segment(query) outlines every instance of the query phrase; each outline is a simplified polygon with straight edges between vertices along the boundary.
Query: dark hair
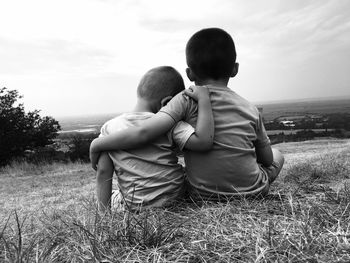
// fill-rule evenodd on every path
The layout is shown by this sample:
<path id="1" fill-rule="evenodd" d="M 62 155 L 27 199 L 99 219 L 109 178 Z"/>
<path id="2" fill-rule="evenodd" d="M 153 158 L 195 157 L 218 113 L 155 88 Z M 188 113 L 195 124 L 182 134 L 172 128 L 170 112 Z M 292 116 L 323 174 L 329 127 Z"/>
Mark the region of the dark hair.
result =
<path id="1" fill-rule="evenodd" d="M 200 78 L 209 78 L 217 80 L 223 78 L 228 78 L 231 76 L 236 60 L 236 52 L 234 42 L 231 36 L 223 30 L 218 28 L 208 28 L 199 31 L 190 38 L 186 46 L 186 58 L 188 67 Z"/>
<path id="2" fill-rule="evenodd" d="M 179 72 L 172 67 L 168 66 L 161 66 L 152 69 L 147 72 L 141 79 L 137 89 L 137 95 L 141 98 L 154 101 L 159 101 L 163 98 L 169 96 L 174 96 L 185 89 L 184 82 L 182 77 Z"/>

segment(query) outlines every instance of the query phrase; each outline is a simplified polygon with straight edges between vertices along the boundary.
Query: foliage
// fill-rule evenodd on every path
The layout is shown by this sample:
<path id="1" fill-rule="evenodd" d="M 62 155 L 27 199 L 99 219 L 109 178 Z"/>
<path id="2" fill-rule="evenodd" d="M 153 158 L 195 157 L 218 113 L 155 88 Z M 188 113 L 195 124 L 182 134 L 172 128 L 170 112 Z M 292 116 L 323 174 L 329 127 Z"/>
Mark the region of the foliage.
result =
<path id="1" fill-rule="evenodd" d="M 60 125 L 56 120 L 48 116 L 41 117 L 39 114 L 40 111 L 36 110 L 26 113 L 23 104 L 17 102 L 21 97 L 16 90 L 9 90 L 3 87 L 0 91 L 0 167 L 8 163 L 15 157 L 23 156 L 26 150 L 30 151 L 35 149 L 52 143 L 54 138 L 57 136 L 57 131 L 60 130 Z"/>
<path id="2" fill-rule="evenodd" d="M 333 128 L 333 127 L 337 129 L 344 129 L 348 131 L 350 130 L 350 114 L 348 113 L 337 113 L 335 114 L 330 114 L 326 117 L 328 117 L 328 128 Z"/>
<path id="3" fill-rule="evenodd" d="M 17 161 L 26 162 L 39 165 L 47 163 L 60 162 L 66 163 L 70 160 L 69 158 L 69 154 L 59 150 L 54 149 L 51 145 L 44 147 L 39 147 L 33 152 L 27 152 L 25 153 L 25 157 Z"/>
<path id="4" fill-rule="evenodd" d="M 93 134 L 90 136 L 86 136 L 88 135 L 82 136 L 73 136 L 70 140 L 69 150 L 69 154 L 70 160 L 74 162 L 75 161 L 79 160 L 85 162 L 89 162 L 89 148 L 92 141 L 96 136 Z"/>
<path id="5" fill-rule="evenodd" d="M 269 135 L 270 140 L 271 144 L 275 144 L 283 142 L 294 142 L 312 140 L 316 138 L 326 137 L 341 138 L 350 138 L 350 134 L 349 132 L 342 129 L 339 129 L 328 131 L 319 132 L 317 133 L 312 130 L 306 130 L 297 131 L 296 133 L 286 134 L 282 132 L 278 134 Z"/>

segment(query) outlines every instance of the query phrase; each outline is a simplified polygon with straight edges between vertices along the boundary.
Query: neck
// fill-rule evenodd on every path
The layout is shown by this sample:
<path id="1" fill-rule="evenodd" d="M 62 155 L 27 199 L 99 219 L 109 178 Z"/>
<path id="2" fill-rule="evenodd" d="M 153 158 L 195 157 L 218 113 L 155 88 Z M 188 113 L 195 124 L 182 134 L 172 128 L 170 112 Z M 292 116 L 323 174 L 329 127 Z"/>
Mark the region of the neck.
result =
<path id="1" fill-rule="evenodd" d="M 138 97 L 137 102 L 133 110 L 133 112 L 153 112 L 154 114 L 154 111 L 150 102 L 141 98 L 139 98 Z"/>
<path id="2" fill-rule="evenodd" d="M 198 86 L 206 85 L 223 86 L 225 86 L 226 87 L 229 81 L 229 79 L 222 79 L 216 80 L 210 79 L 206 79 L 204 80 L 197 80 L 195 81 L 195 85 L 200 85 Z"/>

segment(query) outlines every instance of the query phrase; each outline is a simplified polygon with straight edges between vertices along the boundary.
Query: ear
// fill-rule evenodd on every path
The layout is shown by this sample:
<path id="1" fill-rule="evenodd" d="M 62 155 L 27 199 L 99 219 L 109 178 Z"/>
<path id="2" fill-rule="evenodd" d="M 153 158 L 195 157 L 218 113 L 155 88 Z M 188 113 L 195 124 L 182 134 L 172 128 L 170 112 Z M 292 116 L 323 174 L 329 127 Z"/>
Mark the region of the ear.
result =
<path id="1" fill-rule="evenodd" d="M 196 80 L 195 74 L 193 72 L 190 68 L 186 68 L 186 73 L 189 80 L 193 82 Z"/>
<path id="2" fill-rule="evenodd" d="M 235 77 L 237 75 L 239 68 L 239 63 L 235 63 L 235 64 L 232 71 L 231 76 L 231 77 Z"/>
<path id="3" fill-rule="evenodd" d="M 161 100 L 161 107 L 163 107 L 174 97 L 170 96 L 168 96 L 166 97 Z"/>

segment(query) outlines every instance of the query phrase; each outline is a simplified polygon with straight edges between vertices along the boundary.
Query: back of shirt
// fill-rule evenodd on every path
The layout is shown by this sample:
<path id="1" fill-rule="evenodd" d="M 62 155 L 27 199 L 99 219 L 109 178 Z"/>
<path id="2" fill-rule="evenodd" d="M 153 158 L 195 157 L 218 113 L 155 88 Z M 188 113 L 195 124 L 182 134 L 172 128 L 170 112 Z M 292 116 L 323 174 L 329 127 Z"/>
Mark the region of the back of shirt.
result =
<path id="1" fill-rule="evenodd" d="M 175 146 L 179 146 L 181 150 L 194 130 L 189 124 L 181 122 L 172 129 L 166 136 L 162 136 L 153 141 L 153 142 L 135 149 L 114 151 L 109 153 L 114 165 L 115 171 L 117 175 L 119 189 L 123 196 L 129 207 L 146 206 L 162 206 L 180 196 L 183 191 L 184 176 L 182 166 L 178 163 L 178 159 L 174 151 Z M 105 136 L 132 126 L 138 125 L 143 121 L 153 116 L 153 113 L 143 112 L 133 113 L 125 113 L 105 123 L 101 129 L 101 136 Z"/>
<path id="2" fill-rule="evenodd" d="M 185 151 L 186 172 L 191 186 L 203 196 L 207 196 L 220 194 L 225 195 L 230 195 L 236 193 L 254 193 L 265 187 L 266 180 L 261 173 L 256 159 L 255 146 L 261 147 L 270 143 L 263 125 L 261 117 L 256 107 L 238 95 L 227 87 L 210 86 L 208 86 L 214 118 L 215 126 L 214 144 L 212 150 L 204 152 Z M 194 101 L 178 95 L 164 107 L 160 110 L 172 116 L 177 121 L 182 119 L 194 126 L 195 126 L 197 118 L 197 107 Z"/>

